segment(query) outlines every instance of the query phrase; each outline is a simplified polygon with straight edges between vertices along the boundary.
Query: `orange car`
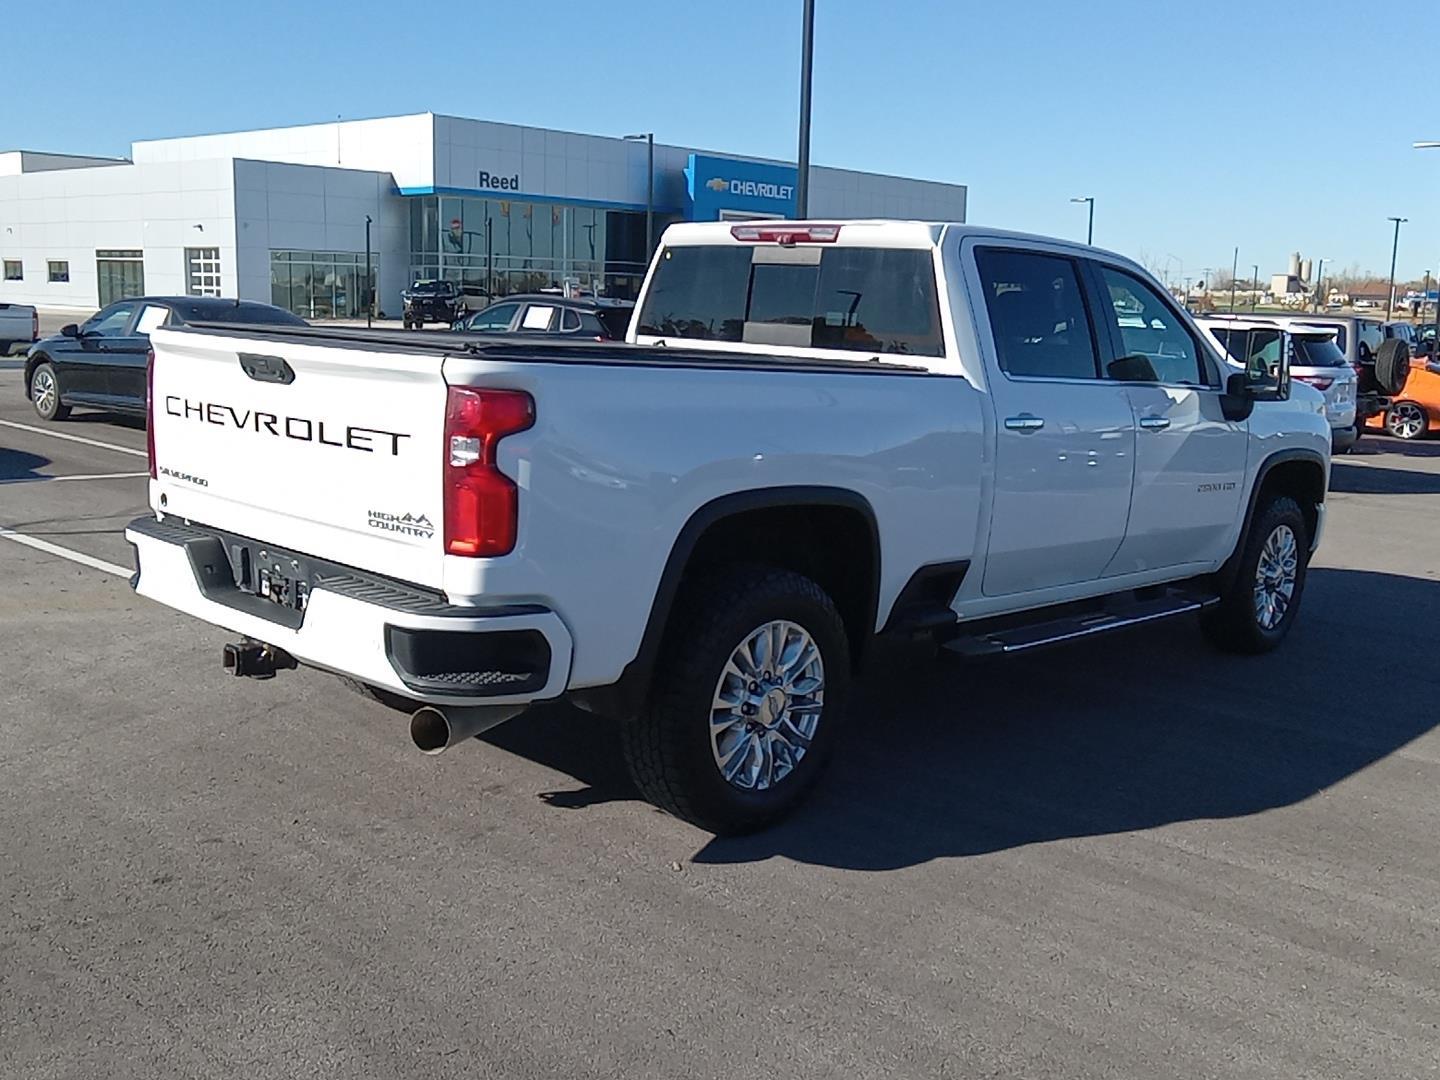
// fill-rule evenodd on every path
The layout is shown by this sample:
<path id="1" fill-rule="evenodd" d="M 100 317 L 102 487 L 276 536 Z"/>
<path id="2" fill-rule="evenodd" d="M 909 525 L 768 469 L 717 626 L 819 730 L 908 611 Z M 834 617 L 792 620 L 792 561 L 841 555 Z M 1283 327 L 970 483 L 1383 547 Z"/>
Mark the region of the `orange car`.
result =
<path id="1" fill-rule="evenodd" d="M 1396 437 L 1409 440 L 1422 438 L 1432 432 L 1440 432 L 1440 362 L 1433 357 L 1421 358 L 1412 358 L 1410 373 L 1402 393 L 1396 396 L 1390 408 L 1383 413 L 1369 418 L 1366 422 L 1366 429 L 1383 430 Z"/>

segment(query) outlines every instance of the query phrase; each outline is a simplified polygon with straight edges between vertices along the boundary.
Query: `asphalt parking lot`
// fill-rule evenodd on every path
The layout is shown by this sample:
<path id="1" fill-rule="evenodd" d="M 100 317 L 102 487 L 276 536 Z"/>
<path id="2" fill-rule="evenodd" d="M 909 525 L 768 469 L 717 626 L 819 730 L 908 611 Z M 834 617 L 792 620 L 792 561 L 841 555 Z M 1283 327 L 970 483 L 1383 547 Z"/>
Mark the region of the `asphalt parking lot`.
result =
<path id="1" fill-rule="evenodd" d="M 607 723 L 563 706 L 528 715 L 436 760 L 411 749 L 402 717 L 347 693 L 330 676 L 303 670 L 263 683 L 229 679 L 218 663 L 225 634 L 134 597 L 122 575 L 132 559 L 120 529 L 146 508 L 142 427 L 89 413 L 46 427 L 32 415 L 16 361 L 0 361 L 0 527 L 90 557 L 88 566 L 0 537 L 0 1077 L 901 1077 L 1417 1077 L 1440 1073 L 1440 663 L 1440 444 L 1408 446 L 1373 436 L 1336 463 L 1327 539 L 1311 573 L 1302 619 L 1282 652 L 1256 661 L 1219 657 L 1182 623 L 1013 661 L 958 665 L 893 650 L 868 678 L 824 790 L 791 823 L 753 838 L 719 842 L 638 802 Z"/>

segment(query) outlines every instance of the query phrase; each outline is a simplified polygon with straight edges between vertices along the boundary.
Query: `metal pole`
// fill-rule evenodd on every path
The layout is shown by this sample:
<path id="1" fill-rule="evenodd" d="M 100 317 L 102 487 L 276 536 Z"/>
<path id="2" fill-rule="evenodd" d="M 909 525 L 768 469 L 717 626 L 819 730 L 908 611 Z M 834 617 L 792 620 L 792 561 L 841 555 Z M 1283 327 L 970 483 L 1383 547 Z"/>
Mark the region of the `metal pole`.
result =
<path id="1" fill-rule="evenodd" d="M 1419 310 L 1422 327 L 1423 326 L 1430 288 L 1430 271 L 1427 267 L 1424 274 L 1424 289 Z"/>
<path id="2" fill-rule="evenodd" d="M 1093 233 L 1094 211 L 1095 201 L 1093 197 L 1088 197 L 1088 204 L 1087 245 L 1093 245 Z"/>
<path id="3" fill-rule="evenodd" d="M 1252 302 L 1251 306 L 1252 314 L 1256 310 L 1258 299 L 1258 264 L 1252 265 Z"/>
<path id="4" fill-rule="evenodd" d="M 654 133 L 650 131 L 647 135 L 647 165 L 648 169 L 647 184 L 646 226 L 647 242 L 646 256 L 648 260 L 653 255 L 654 247 L 654 232 L 653 228 L 654 208 Z"/>
<path id="5" fill-rule="evenodd" d="M 368 213 L 365 217 L 365 248 L 366 286 L 365 290 L 367 329 L 371 328 L 374 308 L 374 296 L 371 248 L 371 230 L 372 218 Z"/>
<path id="6" fill-rule="evenodd" d="M 1386 321 L 1390 321 L 1393 310 L 1395 271 L 1398 252 L 1398 238 L 1401 224 L 1409 220 L 1401 217 L 1391 217 L 1387 219 L 1395 223 L 1389 283 L 1389 290 L 1387 298 Z"/>
<path id="7" fill-rule="evenodd" d="M 1236 294 L 1238 267 L 1238 245 L 1234 252 L 1234 258 L 1232 264 L 1232 292 L 1229 311 L 1232 315 L 1235 311 L 1236 301 Z"/>
<path id="8" fill-rule="evenodd" d="M 1318 261 L 1317 275 L 1312 308 L 1314 312 L 1320 311 L 1321 295 L 1321 287 L 1323 283 L 1323 269 L 1325 261 L 1323 257 Z"/>
<path id="9" fill-rule="evenodd" d="M 803 0 L 803 22 L 799 130 L 799 142 L 797 156 L 796 214 L 799 219 L 808 218 L 808 199 L 810 155 L 811 109 L 811 93 L 813 56 L 814 0 Z"/>

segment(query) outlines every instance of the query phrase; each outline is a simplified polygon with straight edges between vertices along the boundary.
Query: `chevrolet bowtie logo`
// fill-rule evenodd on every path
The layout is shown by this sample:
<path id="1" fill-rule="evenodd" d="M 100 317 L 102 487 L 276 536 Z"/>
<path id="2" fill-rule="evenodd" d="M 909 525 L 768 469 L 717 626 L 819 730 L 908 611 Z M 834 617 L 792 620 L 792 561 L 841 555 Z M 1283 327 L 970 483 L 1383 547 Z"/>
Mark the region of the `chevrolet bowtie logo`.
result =
<path id="1" fill-rule="evenodd" d="M 726 191 L 729 187 L 729 181 L 719 178 L 712 178 L 706 182 L 706 187 L 717 192 Z"/>

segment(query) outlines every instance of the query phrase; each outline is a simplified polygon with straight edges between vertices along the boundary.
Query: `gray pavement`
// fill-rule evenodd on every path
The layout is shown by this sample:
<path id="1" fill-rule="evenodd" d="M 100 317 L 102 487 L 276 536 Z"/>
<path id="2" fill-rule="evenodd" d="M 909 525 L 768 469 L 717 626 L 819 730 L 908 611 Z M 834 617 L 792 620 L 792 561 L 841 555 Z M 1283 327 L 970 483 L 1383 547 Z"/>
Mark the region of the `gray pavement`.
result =
<path id="1" fill-rule="evenodd" d="M 1191 626 L 1178 624 L 1017 661 L 956 665 L 890 649 L 867 681 L 824 789 L 794 821 L 756 838 L 718 842 L 636 800 L 607 722 L 561 706 L 524 717 L 436 760 L 410 750 L 402 718 L 307 670 L 259 684 L 228 679 L 217 662 L 225 634 L 133 597 L 125 581 L 0 538 L 0 1078 L 278 1077 L 1137 1077 L 1413 1078 L 1440 1074 L 1440 670 L 1433 647 L 1440 604 L 1440 445 L 1408 447 L 1373 437 L 1337 464 L 1329 530 L 1294 637 L 1278 655 L 1250 661 L 1213 655 Z M 144 507 L 144 479 L 59 480 L 144 470 L 134 455 L 0 424 L 0 525 L 129 565 L 119 528 Z M 141 428 L 80 414 L 52 431 L 141 450 Z M 0 420 L 36 427 L 12 368 L 0 371 Z"/>

